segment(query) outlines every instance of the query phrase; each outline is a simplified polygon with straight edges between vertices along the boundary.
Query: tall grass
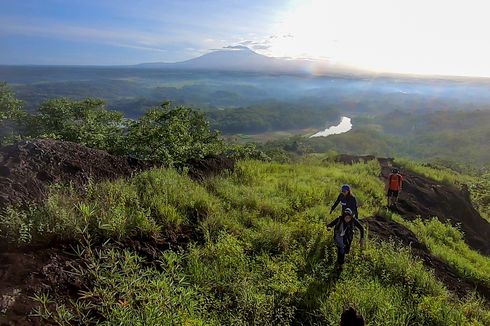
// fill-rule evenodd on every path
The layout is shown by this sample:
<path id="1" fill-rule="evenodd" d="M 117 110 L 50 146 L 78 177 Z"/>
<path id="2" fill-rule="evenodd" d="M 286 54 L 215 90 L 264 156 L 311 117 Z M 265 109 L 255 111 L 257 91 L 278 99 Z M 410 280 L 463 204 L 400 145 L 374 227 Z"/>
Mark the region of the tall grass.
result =
<path id="1" fill-rule="evenodd" d="M 428 221 L 418 219 L 414 221 L 407 221 L 393 213 L 390 218 L 406 226 L 415 233 L 420 240 L 430 249 L 431 253 L 445 261 L 454 267 L 462 278 L 473 280 L 475 283 L 483 285 L 490 289 L 490 258 L 480 254 L 476 251 L 471 249 L 463 240 L 463 236 L 460 230 L 448 224 L 445 224 L 434 218 Z"/>
<path id="2" fill-rule="evenodd" d="M 207 192 L 204 188 L 174 170 L 161 170 L 146 171 L 129 180 L 119 180 L 89 185 L 86 195 L 81 196 L 72 188 L 54 188 L 44 205 L 25 212 L 8 208 L 0 220 L 1 236 L 8 241 L 20 243 L 43 244 L 59 241 L 77 241 L 85 234 L 89 234 L 94 238 L 119 240 L 128 237 L 157 237 L 168 231 L 177 231 L 183 225 L 198 225 L 199 221 L 216 214 L 220 206 L 218 200 Z"/>
<path id="3" fill-rule="evenodd" d="M 401 167 L 415 172 L 432 179 L 446 184 L 452 184 L 456 185 L 460 184 L 465 183 L 471 180 L 470 176 L 462 174 L 451 169 L 441 166 L 432 166 L 411 160 L 403 158 L 395 158 L 395 164 L 401 165 Z"/>
<path id="4" fill-rule="evenodd" d="M 350 183 L 359 202 L 361 219 L 375 214 L 383 198 L 383 184 L 379 179 L 380 167 L 374 162 L 349 166 L 312 161 L 294 164 L 284 164 L 249 161 L 240 161 L 234 173 L 209 179 L 201 185 L 172 170 L 155 170 L 146 172 L 126 181 L 122 180 L 91 185 L 85 195 L 78 194 L 73 190 L 55 189 L 44 206 L 22 213 L 11 209 L 1 221 L 2 236 L 12 241 L 38 243 L 59 239 L 76 240 L 85 237 L 120 240 L 129 237 L 162 237 L 167 231 L 178 232 L 184 224 L 204 234 L 203 242 L 191 242 L 186 250 L 159 252 L 157 259 L 150 261 L 131 250 L 109 244 L 97 249 L 90 245 L 84 253 L 85 266 L 75 272 L 91 280 L 89 288 L 75 300 L 61 302 L 55 298 L 57 309 L 51 309 L 49 304 L 42 305 L 39 313 L 47 319 L 64 324 L 82 324 L 96 320 L 105 324 L 136 325 L 150 324 L 217 325 L 271 325 L 314 324 L 337 325 L 343 308 L 348 304 L 354 305 L 364 316 L 370 325 L 484 325 L 490 323 L 490 313 L 475 296 L 460 300 L 452 295 L 408 250 L 389 243 L 380 245 L 373 242 L 362 252 L 357 244 L 357 236 L 343 272 L 339 274 L 334 267 L 336 257 L 331 231 L 324 226 L 340 213 L 329 215 L 330 207 L 338 194 L 341 183 Z M 47 302 L 40 296 L 40 303 Z"/>

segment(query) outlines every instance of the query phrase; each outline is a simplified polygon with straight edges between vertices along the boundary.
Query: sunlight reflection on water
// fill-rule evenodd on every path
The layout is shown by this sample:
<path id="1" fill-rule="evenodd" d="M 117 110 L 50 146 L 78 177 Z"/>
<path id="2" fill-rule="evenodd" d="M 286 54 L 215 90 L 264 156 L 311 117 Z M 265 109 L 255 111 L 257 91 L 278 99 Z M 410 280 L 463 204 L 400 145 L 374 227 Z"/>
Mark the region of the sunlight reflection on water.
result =
<path id="1" fill-rule="evenodd" d="M 311 136 L 310 137 L 310 138 L 317 137 L 325 137 L 330 135 L 339 134 L 347 132 L 352 129 L 352 127 L 351 118 L 347 117 L 342 117 L 341 121 L 338 125 L 334 126 L 332 126 Z"/>

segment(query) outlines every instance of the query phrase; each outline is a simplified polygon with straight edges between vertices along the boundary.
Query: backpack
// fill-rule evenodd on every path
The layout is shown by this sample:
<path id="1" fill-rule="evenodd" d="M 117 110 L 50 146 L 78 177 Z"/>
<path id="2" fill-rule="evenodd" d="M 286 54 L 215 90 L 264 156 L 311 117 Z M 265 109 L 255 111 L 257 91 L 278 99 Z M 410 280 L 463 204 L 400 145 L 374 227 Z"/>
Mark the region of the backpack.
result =
<path id="1" fill-rule="evenodd" d="M 401 186 L 402 181 L 402 177 L 401 175 L 397 173 L 398 174 L 390 174 L 389 181 L 389 189 L 394 190 L 399 190 Z M 393 178 L 396 177 L 396 179 Z"/>

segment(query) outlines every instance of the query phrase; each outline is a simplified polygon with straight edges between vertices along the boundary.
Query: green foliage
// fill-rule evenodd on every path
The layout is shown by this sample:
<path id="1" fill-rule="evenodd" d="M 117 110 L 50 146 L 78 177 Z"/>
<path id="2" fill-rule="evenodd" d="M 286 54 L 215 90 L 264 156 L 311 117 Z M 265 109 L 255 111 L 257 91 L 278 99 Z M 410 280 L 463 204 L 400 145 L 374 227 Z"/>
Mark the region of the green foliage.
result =
<path id="1" fill-rule="evenodd" d="M 391 156 L 395 153 L 398 153 L 398 150 L 403 148 L 402 142 L 398 139 L 396 137 L 384 134 L 376 128 L 372 128 L 358 123 L 357 119 L 353 118 L 353 129 L 347 133 L 325 137 L 317 137 L 309 139 L 308 138 L 307 145 L 311 147 L 313 152 L 326 152 L 330 150 L 334 150 L 340 153 L 355 154 L 369 154 L 379 156 Z"/>
<path id="2" fill-rule="evenodd" d="M 132 155 L 142 159 L 163 162 L 169 165 L 184 163 L 192 159 L 200 159 L 207 156 L 221 154 L 225 148 L 218 132 L 211 131 L 203 113 L 186 107 L 171 107 L 169 102 L 165 102 L 162 106 L 149 109 L 139 120 L 130 121 L 125 119 L 122 113 L 108 110 L 103 100 L 90 98 L 82 100 L 76 100 L 65 98 L 54 99 L 45 101 L 33 115 L 22 110 L 21 101 L 16 99 L 5 84 L 0 84 L 0 125 L 2 129 L 0 133 L 0 144 L 20 139 L 39 138 L 49 138 L 75 142 L 89 147 L 106 150 L 112 153 Z M 230 154 L 267 159 L 262 153 L 249 147 L 241 149 L 238 145 L 229 149 Z"/>
<path id="3" fill-rule="evenodd" d="M 271 159 L 269 156 L 259 149 L 257 147 L 255 144 L 250 143 L 245 145 L 230 144 L 226 145 L 225 154 L 227 157 L 232 158 L 237 160 L 248 159 L 253 159 L 265 161 L 270 161 Z"/>
<path id="4" fill-rule="evenodd" d="M 314 149 L 310 146 L 308 142 L 308 138 L 298 135 L 285 139 L 271 141 L 261 145 L 260 148 L 267 153 L 292 153 L 298 155 L 302 155 L 311 153 Z"/>
<path id="5" fill-rule="evenodd" d="M 206 115 L 209 119 L 212 127 L 221 131 L 225 134 L 230 134 L 245 133 L 249 134 L 260 133 L 275 131 L 295 130 L 309 128 L 320 128 L 326 125 L 328 121 L 334 121 L 339 118 L 339 111 L 319 105 L 313 105 L 305 103 L 294 103 L 268 102 L 262 104 L 256 105 L 246 108 L 238 108 L 208 111 Z"/>
<path id="6" fill-rule="evenodd" d="M 15 97 L 13 93 L 7 85 L 6 83 L 0 82 L 0 145 L 6 144 L 18 139 L 19 135 L 19 128 L 22 122 L 26 115 L 22 108 L 23 103 Z"/>
<path id="7" fill-rule="evenodd" d="M 371 117 L 361 117 L 353 120 L 354 129 L 348 133 L 310 140 L 311 145 L 316 152 L 323 152 L 329 149 L 333 149 L 343 153 L 362 154 L 372 154 L 380 156 L 403 156 L 426 161 L 449 161 L 482 167 L 490 163 L 490 133 L 488 129 L 490 122 L 490 110 L 466 111 L 436 111 L 427 113 L 425 110 L 421 112 L 410 112 L 396 111 Z"/>
<path id="8" fill-rule="evenodd" d="M 135 236 L 151 238 L 159 238 L 162 234 L 178 231 L 182 225 L 194 225 L 200 220 L 215 214 L 219 204 L 201 187 L 196 185 L 188 178 L 179 174 L 174 170 L 155 170 L 142 173 L 127 182 L 123 180 L 93 184 L 88 187 L 87 192 L 82 198 L 72 188 L 53 188 L 47 201 L 41 206 L 25 212 L 7 208 L 0 221 L 1 238 L 14 243 L 25 244 L 45 244 L 55 241 L 80 241 L 88 234 L 93 238 L 117 240 Z"/>
<path id="9" fill-rule="evenodd" d="M 204 118 L 203 114 L 192 109 L 183 107 L 171 108 L 168 102 L 157 108 L 153 108 L 148 111 L 138 120 L 133 122 L 128 125 L 127 133 L 125 144 L 126 151 L 140 158 L 151 160 L 167 162 L 168 164 L 183 163 L 190 159 L 199 159 L 212 154 L 221 153 L 223 145 L 218 133 L 210 131 L 208 123 Z"/>
<path id="10" fill-rule="evenodd" d="M 467 244 L 463 241 L 463 236 L 460 230 L 448 224 L 444 224 L 435 218 L 429 221 L 423 221 L 419 219 L 412 221 L 404 221 L 401 217 L 393 216 L 394 219 L 410 228 L 424 244 L 425 243 L 433 254 L 455 267 L 461 277 L 467 279 L 472 279 L 475 283 L 490 287 L 490 258 L 484 256 L 469 248 Z"/>
<path id="11" fill-rule="evenodd" d="M 283 150 L 294 153 L 301 153 L 300 147 L 309 148 L 307 152 L 322 153 L 332 150 L 342 153 L 351 154 L 370 154 L 378 156 L 397 157 L 403 156 L 428 162 L 443 163 L 450 166 L 453 170 L 466 170 L 486 167 L 490 161 L 490 133 L 487 128 L 490 123 L 490 110 L 470 111 L 438 111 L 428 113 L 424 112 L 406 112 L 396 111 L 375 116 L 359 115 L 353 118 L 353 129 L 347 133 L 325 137 L 309 138 L 298 136 L 272 141 L 264 145 L 264 151 Z"/>
<path id="12" fill-rule="evenodd" d="M 87 289 L 71 302 L 62 302 L 55 297 L 39 297 L 40 302 L 52 301 L 38 311 L 45 319 L 62 323 L 82 324 L 93 318 L 108 324 L 269 325 L 312 324 L 337 325 L 342 311 L 347 304 L 354 305 L 371 325 L 486 325 L 490 320 L 490 314 L 484 303 L 474 295 L 458 300 L 409 251 L 390 243 L 368 242 L 368 248 L 362 252 L 355 241 L 342 274 L 334 270 L 335 254 L 331 231 L 324 226 L 337 215 L 328 216 L 329 208 L 344 181 L 350 183 L 361 204 L 360 217 L 374 215 L 384 194 L 382 183 L 379 179 L 380 168 L 376 161 L 349 166 L 325 161 L 323 156 L 312 156 L 296 164 L 283 164 L 250 160 L 240 161 L 234 173 L 213 178 L 199 184 L 171 169 L 144 172 L 130 179 L 92 184 L 85 194 L 78 194 L 66 188 L 54 189 L 47 203 L 42 207 L 20 214 L 12 210 L 7 216 L 2 216 L 2 235 L 9 240 L 24 239 L 33 243 L 59 238 L 81 240 L 123 240 L 129 237 L 158 238 L 190 228 L 192 233 L 204 235 L 199 242 L 191 242 L 186 249 L 156 253 L 154 258 L 143 257 L 132 250 L 110 243 L 96 249 L 90 242 L 80 252 L 84 265 L 73 272 L 91 280 Z M 463 245 L 457 232 L 443 225 L 414 226 L 427 232 L 418 234 L 426 242 L 432 241 L 450 254 L 444 258 L 468 270 L 461 276 L 481 279 L 488 273 L 486 260 Z M 452 256 L 461 250 L 467 250 L 457 262 Z M 39 225 L 50 232 L 39 232 Z M 476 274 L 472 266 L 482 270 Z"/>
<path id="13" fill-rule="evenodd" d="M 45 101 L 40 107 L 36 115 L 32 117 L 30 126 L 28 136 L 35 137 L 53 138 L 62 140 L 75 142 L 90 147 L 107 150 L 114 151 L 120 141 L 122 134 L 121 127 L 124 121 L 122 113 L 107 110 L 103 101 L 98 99 L 88 99 L 77 101 L 65 98 L 62 98 Z"/>

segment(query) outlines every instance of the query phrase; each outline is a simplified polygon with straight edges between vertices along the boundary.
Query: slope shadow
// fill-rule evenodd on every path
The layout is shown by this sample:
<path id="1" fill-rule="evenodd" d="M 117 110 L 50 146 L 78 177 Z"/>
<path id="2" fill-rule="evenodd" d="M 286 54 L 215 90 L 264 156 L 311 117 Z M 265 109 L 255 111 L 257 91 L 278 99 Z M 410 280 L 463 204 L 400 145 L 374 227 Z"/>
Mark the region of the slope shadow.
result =
<path id="1" fill-rule="evenodd" d="M 406 219 L 412 220 L 418 217 L 425 219 L 436 217 L 442 222 L 448 221 L 454 226 L 458 226 L 463 233 L 465 242 L 472 248 L 486 255 L 490 255 L 490 223 L 482 217 L 472 204 L 469 192 L 466 187 L 459 189 L 455 185 L 445 184 L 436 181 L 409 170 L 402 170 L 401 174 L 404 176 L 403 189 L 400 194 L 396 212 L 401 215 Z M 388 179 L 393 163 L 392 159 L 378 159 L 382 169 L 382 177 L 385 181 Z"/>
<path id="2" fill-rule="evenodd" d="M 379 240 L 385 241 L 389 241 L 393 240 L 402 244 L 402 245 L 411 247 L 412 254 L 421 259 L 424 265 L 434 270 L 435 276 L 444 283 L 449 290 L 455 293 L 461 298 L 475 290 L 490 303 L 490 288 L 482 284 L 477 283 L 471 280 L 461 278 L 458 274 L 455 268 L 437 257 L 432 255 L 426 245 L 420 242 L 414 233 L 404 226 L 398 223 L 381 216 L 375 216 L 361 220 L 368 226 L 370 234 L 374 234 Z"/>

